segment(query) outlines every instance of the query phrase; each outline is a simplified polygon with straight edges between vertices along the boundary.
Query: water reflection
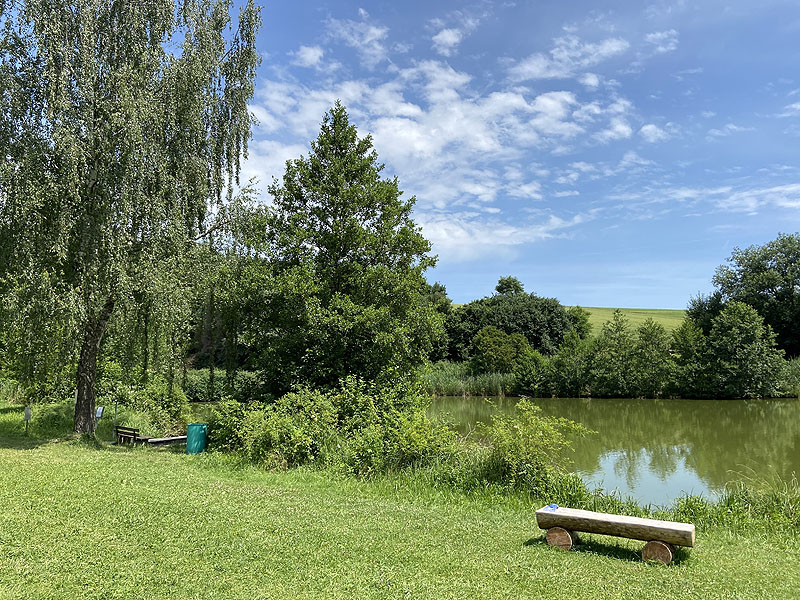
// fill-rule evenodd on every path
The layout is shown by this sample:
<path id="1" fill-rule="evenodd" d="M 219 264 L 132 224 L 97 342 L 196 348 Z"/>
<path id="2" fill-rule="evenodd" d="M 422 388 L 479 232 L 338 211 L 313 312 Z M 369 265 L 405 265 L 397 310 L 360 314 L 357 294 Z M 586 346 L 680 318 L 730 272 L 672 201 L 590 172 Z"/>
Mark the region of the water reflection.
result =
<path id="1" fill-rule="evenodd" d="M 575 452 L 570 454 L 574 469 L 593 485 L 631 495 L 645 503 L 666 504 L 686 492 L 714 495 L 730 480 L 746 478 L 766 479 L 776 475 L 785 479 L 800 471 L 800 402 L 795 400 L 679 400 L 589 399 L 538 399 L 545 414 L 565 417 L 582 423 L 599 433 L 575 441 Z M 498 411 L 513 415 L 516 398 L 492 399 L 491 403 L 479 398 L 436 398 L 432 408 L 433 415 L 448 415 L 462 433 L 470 430 L 476 422 L 486 422 Z"/>

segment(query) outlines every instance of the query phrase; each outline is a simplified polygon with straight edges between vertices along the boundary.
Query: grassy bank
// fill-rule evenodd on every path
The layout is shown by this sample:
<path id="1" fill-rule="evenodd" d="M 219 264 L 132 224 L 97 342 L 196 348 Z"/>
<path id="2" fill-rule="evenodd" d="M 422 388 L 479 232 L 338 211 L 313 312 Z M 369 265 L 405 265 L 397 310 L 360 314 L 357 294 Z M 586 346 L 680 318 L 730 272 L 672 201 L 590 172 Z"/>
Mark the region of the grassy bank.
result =
<path id="1" fill-rule="evenodd" d="M 646 319 L 650 318 L 664 326 L 668 333 L 679 327 L 685 316 L 685 311 L 672 309 L 654 309 L 620 308 L 619 310 L 626 316 L 632 328 L 635 328 L 642 324 Z M 615 308 L 601 307 L 581 307 L 589 313 L 589 321 L 592 326 L 592 332 L 595 336 L 600 332 L 604 323 L 612 319 Z"/>
<path id="2" fill-rule="evenodd" d="M 629 598 L 793 598 L 800 584 L 800 536 L 785 530 L 707 527 L 699 530 L 697 548 L 680 554 L 678 563 L 667 567 L 642 564 L 637 558 L 641 543 L 591 535 L 578 551 L 565 553 L 547 547 L 534 523 L 533 503 L 481 494 L 468 496 L 437 489 L 414 475 L 361 481 L 317 471 L 264 472 L 219 454 L 191 456 L 166 451 L 109 447 L 73 440 L 57 442 L 19 436 L 6 426 L 18 420 L 19 408 L 1 406 L 0 415 L 0 598 L 128 598 L 137 596 L 183 598 Z"/>

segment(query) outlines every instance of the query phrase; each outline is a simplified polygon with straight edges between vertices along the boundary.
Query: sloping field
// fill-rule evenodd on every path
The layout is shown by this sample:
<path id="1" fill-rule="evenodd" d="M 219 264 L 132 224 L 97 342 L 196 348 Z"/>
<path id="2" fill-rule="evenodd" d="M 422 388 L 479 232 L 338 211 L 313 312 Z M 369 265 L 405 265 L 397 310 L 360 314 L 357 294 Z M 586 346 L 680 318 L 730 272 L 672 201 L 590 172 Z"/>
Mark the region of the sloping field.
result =
<path id="1" fill-rule="evenodd" d="M 685 310 L 665 309 L 650 309 L 628 308 L 619 308 L 628 319 L 630 324 L 633 328 L 637 327 L 648 318 L 650 318 L 663 325 L 668 332 L 670 332 L 678 327 L 684 318 L 685 314 Z M 592 334 L 597 335 L 601 329 L 604 323 L 612 318 L 615 308 L 601 307 L 581 307 L 585 310 L 590 313 L 590 322 L 592 326 Z"/>

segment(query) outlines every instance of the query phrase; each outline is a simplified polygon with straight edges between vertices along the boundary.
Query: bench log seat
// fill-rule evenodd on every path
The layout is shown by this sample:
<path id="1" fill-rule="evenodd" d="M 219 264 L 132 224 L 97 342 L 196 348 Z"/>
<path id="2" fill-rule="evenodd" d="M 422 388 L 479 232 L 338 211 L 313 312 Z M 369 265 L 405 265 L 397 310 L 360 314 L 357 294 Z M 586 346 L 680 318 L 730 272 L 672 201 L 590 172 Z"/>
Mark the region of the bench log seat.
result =
<path id="1" fill-rule="evenodd" d="M 552 546 L 569 549 L 578 541 L 575 532 L 594 533 L 647 541 L 641 555 L 645 561 L 654 560 L 668 564 L 674 556 L 674 545 L 693 547 L 695 542 L 695 526 L 692 524 L 618 515 L 561 507 L 551 504 L 536 511 L 537 524 L 542 529 L 547 529 L 546 540 Z"/>
<path id="2" fill-rule="evenodd" d="M 179 436 L 160 438 L 150 438 L 146 441 L 148 445 L 160 445 L 181 444 L 185 444 L 187 440 L 187 435 Z"/>

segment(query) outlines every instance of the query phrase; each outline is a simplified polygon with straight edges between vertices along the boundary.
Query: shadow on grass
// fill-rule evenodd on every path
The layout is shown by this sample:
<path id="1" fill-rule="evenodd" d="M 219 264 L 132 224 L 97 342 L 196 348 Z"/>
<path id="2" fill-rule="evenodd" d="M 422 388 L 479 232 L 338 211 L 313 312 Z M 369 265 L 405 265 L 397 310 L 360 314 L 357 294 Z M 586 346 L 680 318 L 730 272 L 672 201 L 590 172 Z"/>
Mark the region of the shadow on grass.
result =
<path id="1" fill-rule="evenodd" d="M 0 430 L 0 449 L 27 450 L 33 449 L 50 443 L 55 440 L 45 439 L 11 433 Z"/>
<path id="2" fill-rule="evenodd" d="M 579 552 L 586 552 L 628 562 L 641 562 L 641 550 L 646 542 L 642 541 L 641 546 L 637 549 L 604 540 L 613 538 L 598 539 L 594 536 L 590 537 L 586 534 L 580 534 L 580 542 L 574 546 L 572 551 Z M 682 547 L 675 547 L 675 553 L 670 566 L 680 564 L 688 558 L 689 554 L 687 549 Z M 524 542 L 522 546 L 549 547 L 544 536 L 545 535 L 532 537 Z"/>

